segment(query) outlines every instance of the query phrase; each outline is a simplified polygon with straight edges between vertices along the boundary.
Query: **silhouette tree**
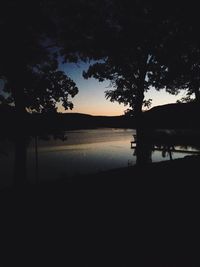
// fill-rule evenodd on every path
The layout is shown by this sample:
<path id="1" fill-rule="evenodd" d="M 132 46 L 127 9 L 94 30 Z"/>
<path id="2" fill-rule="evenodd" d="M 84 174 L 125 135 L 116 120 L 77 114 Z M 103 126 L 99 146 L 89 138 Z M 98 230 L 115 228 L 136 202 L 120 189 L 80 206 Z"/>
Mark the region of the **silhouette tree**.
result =
<path id="1" fill-rule="evenodd" d="M 58 70 L 58 61 L 57 54 L 52 51 L 47 44 L 47 38 L 54 38 L 53 34 L 50 32 L 53 24 L 45 12 L 46 9 L 42 6 L 43 1 L 36 3 L 32 2 L 28 3 L 12 1 L 5 1 L 1 8 L 3 16 L 0 19 L 0 30 L 1 34 L 0 55 L 0 76 L 5 79 L 6 83 L 5 90 L 8 95 L 1 96 L 2 101 L 5 101 L 5 96 L 7 96 L 7 103 L 13 102 L 18 113 L 23 113 L 27 110 L 33 110 L 38 112 L 49 109 L 56 109 L 56 102 L 61 102 L 65 108 L 73 108 L 72 103 L 67 99 L 70 95 L 73 97 L 77 94 L 78 90 L 75 84 L 65 73 Z"/>
<path id="2" fill-rule="evenodd" d="M 101 61 L 96 63 L 89 67 L 88 71 L 83 73 L 84 78 L 94 77 L 101 82 L 107 79 L 111 81 L 111 86 L 115 88 L 106 91 L 106 97 L 112 101 L 116 101 L 130 106 L 134 111 L 137 118 L 142 111 L 142 104 L 149 105 L 149 101 L 144 99 L 144 93 L 153 86 L 158 90 L 165 88 L 169 93 L 177 94 L 180 89 L 187 89 L 190 96 L 194 92 L 197 100 L 200 98 L 199 93 L 199 45 L 198 30 L 199 20 L 197 14 L 197 6 L 178 1 L 163 3 L 159 3 L 155 1 L 104 1 L 109 3 L 109 10 L 110 12 L 104 20 L 105 37 L 103 29 L 101 35 L 104 42 L 101 42 L 101 50 L 104 56 Z M 101 33 L 97 27 L 96 34 L 100 35 Z M 96 55 L 98 50 L 97 44 Z"/>
<path id="3" fill-rule="evenodd" d="M 108 21 L 110 25 L 109 29 L 111 38 L 106 39 L 104 47 L 107 52 L 106 58 L 99 63 L 99 62 L 89 67 L 88 71 L 83 73 L 84 78 L 88 78 L 92 77 L 97 78 L 100 82 L 107 79 L 111 81 L 111 84 L 114 88 L 114 90 L 106 90 L 106 97 L 112 101 L 116 101 L 130 106 L 134 111 L 136 116 L 139 117 L 142 111 L 142 106 L 144 102 L 144 92 L 149 89 L 149 81 L 146 79 L 148 71 L 150 71 L 149 67 L 154 60 L 152 52 L 157 42 L 157 37 L 155 33 L 155 21 L 153 21 L 151 13 L 151 6 L 137 1 L 130 2 L 128 1 L 117 1 L 117 4 L 113 2 L 111 14 Z"/>
<path id="4" fill-rule="evenodd" d="M 164 22 L 165 26 L 168 30 L 162 43 L 162 48 L 157 55 L 157 67 L 152 71 L 148 77 L 154 87 L 159 90 L 163 89 L 172 94 L 178 94 L 181 90 L 185 90 L 187 94 L 186 98 L 181 99 L 184 101 L 192 101 L 191 96 L 194 95 L 196 102 L 200 102 L 200 78 L 199 74 L 200 66 L 200 54 L 199 25 L 200 20 L 197 11 L 197 7 L 196 3 L 189 5 L 186 3 L 181 3 L 181 10 L 177 4 L 175 7 L 166 18 Z"/>
<path id="5" fill-rule="evenodd" d="M 31 68 L 27 68 L 26 73 L 23 79 L 23 100 L 24 98 L 23 108 L 30 112 L 46 112 L 54 110 L 55 112 L 57 109 L 57 104 L 60 102 L 65 109 L 73 109 L 73 103 L 68 99 L 69 95 L 73 97 L 78 93 L 78 89 L 76 86 L 75 82 L 70 79 L 63 71 L 58 70 L 58 64 L 57 60 L 49 58 L 49 60 L 42 63 Z M 2 94 L 1 101 L 2 103 L 15 104 L 16 107 L 16 97 L 14 84 L 11 83 L 10 80 L 6 80 L 4 88 L 4 97 Z"/>
<path id="6" fill-rule="evenodd" d="M 92 77 L 96 78 L 100 81 L 109 80 L 111 81 L 111 86 L 115 88 L 105 92 L 106 98 L 129 106 L 133 111 L 133 113 L 137 121 L 137 145 L 140 146 L 140 140 L 145 141 L 143 139 L 142 110 L 143 105 L 149 105 L 152 100 L 144 100 L 144 93 L 151 88 L 152 79 L 148 79 L 148 75 L 153 72 L 159 74 L 160 66 L 157 61 L 157 55 L 160 51 L 166 30 L 163 30 L 163 17 L 161 13 L 162 10 L 160 4 L 156 4 L 152 1 L 108 1 L 112 2 L 109 17 L 107 18 L 108 24 L 106 28 L 106 32 L 109 32 L 109 38 L 106 34 L 105 45 L 103 42 L 103 50 L 105 54 L 105 58 L 89 67 L 88 71 L 83 73 L 83 75 L 86 79 Z M 143 160 L 142 153 L 138 153 L 138 162 Z M 143 149 L 137 149 L 137 151 L 143 151 Z"/>
<path id="7" fill-rule="evenodd" d="M 53 39 L 55 42 L 56 32 L 56 25 L 53 20 L 49 15 L 48 11 L 51 1 L 28 1 L 30 2 L 8 0 L 1 3 L 0 30 L 1 35 L 0 50 L 0 75 L 5 81 L 4 91 L 0 99 L 1 103 L 12 103 L 15 107 L 16 114 L 15 149 L 15 181 L 22 184 L 26 178 L 26 147 L 27 143 L 26 112 L 31 111 L 41 112 L 44 111 L 55 110 L 57 102 L 61 103 L 65 109 L 69 108 L 73 108 L 73 104 L 68 100 L 68 95 L 73 97 L 77 94 L 78 89 L 73 81 L 63 72 L 58 70 L 58 59 L 55 46 L 52 47 Z"/>
<path id="8" fill-rule="evenodd" d="M 180 89 L 187 89 L 190 96 L 193 92 L 199 102 L 199 44 L 198 29 L 199 21 L 197 13 L 197 6 L 193 5 L 188 6 L 187 3 L 175 2 L 160 3 L 152 1 L 120 1 L 114 2 L 114 0 L 108 26 L 111 38 L 106 38 L 104 48 L 107 54 L 103 60 L 94 64 L 89 67 L 88 71 L 83 73 L 84 78 L 94 77 L 100 81 L 109 80 L 114 89 L 106 91 L 106 97 L 112 101 L 116 101 L 130 106 L 134 113 L 137 120 L 137 131 L 138 135 L 143 136 L 141 126 L 142 104 L 149 104 L 149 101 L 144 101 L 144 92 L 151 88 L 152 86 L 159 90 L 165 88 L 169 93 L 177 94 Z"/>
<path id="9" fill-rule="evenodd" d="M 165 68 L 162 68 L 160 77 L 156 77 L 152 74 L 153 79 L 153 83 L 156 89 L 160 90 L 161 89 L 166 89 L 166 91 L 172 94 L 176 95 L 183 90 L 186 91 L 186 97 L 182 98 L 180 102 L 187 102 L 194 101 L 200 104 L 200 52 L 199 45 L 194 44 L 190 44 L 187 48 L 187 52 L 183 51 L 178 55 L 174 56 L 170 63 L 169 58 Z M 194 95 L 194 99 L 192 98 Z"/>

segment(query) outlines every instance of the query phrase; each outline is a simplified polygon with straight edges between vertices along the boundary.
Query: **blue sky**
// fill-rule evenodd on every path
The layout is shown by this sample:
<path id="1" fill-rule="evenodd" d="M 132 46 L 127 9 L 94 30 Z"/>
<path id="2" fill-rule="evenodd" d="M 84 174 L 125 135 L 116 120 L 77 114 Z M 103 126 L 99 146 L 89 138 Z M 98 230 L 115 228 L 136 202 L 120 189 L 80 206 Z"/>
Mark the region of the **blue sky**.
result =
<path id="1" fill-rule="evenodd" d="M 113 103 L 106 99 L 104 92 L 109 89 L 109 81 L 99 83 L 99 81 L 93 78 L 87 80 L 82 77 L 83 70 L 87 70 L 89 64 L 83 63 L 78 64 L 72 63 L 68 63 L 66 64 L 62 64 L 60 67 L 65 73 L 75 81 L 79 89 L 79 93 L 72 99 L 74 106 L 73 110 L 69 110 L 65 111 L 60 105 L 58 111 L 63 112 L 75 112 L 88 114 L 95 115 L 105 115 L 109 116 L 122 115 L 128 106 L 121 105 L 116 102 Z M 179 99 L 185 96 L 184 92 L 176 97 L 168 93 L 163 90 L 157 91 L 152 87 L 145 95 L 145 99 L 153 99 L 151 107 L 171 103 L 175 103 Z M 0 90 L 3 85 L 0 79 Z"/>
<path id="2" fill-rule="evenodd" d="M 105 97 L 104 91 L 108 90 L 109 81 L 99 83 L 99 81 L 93 78 L 87 80 L 82 77 L 82 72 L 88 68 L 88 64 L 84 63 L 76 64 L 72 63 L 69 63 L 61 65 L 61 69 L 66 72 L 66 74 L 74 80 L 79 88 L 79 92 L 72 100 L 74 104 L 74 107 L 72 111 L 65 111 L 68 112 L 76 112 L 89 114 L 94 115 L 120 115 L 124 114 L 124 110 L 128 109 L 128 106 L 121 105 L 116 102 L 112 103 L 108 100 Z M 145 95 L 146 99 L 152 98 L 152 107 L 154 106 L 161 105 L 169 103 L 175 103 L 179 99 L 185 95 L 181 94 L 176 97 L 168 93 L 163 90 L 157 91 L 152 87 Z M 64 109 L 60 108 L 59 111 L 65 112 Z"/>

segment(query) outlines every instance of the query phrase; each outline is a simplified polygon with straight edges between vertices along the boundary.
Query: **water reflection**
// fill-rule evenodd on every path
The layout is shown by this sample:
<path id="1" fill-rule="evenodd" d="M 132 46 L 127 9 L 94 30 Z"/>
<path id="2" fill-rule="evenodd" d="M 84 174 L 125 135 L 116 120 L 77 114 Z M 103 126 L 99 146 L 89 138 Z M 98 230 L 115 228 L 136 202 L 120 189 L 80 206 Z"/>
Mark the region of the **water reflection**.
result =
<path id="1" fill-rule="evenodd" d="M 186 145 L 186 139 L 183 143 L 183 136 L 167 137 L 163 138 L 163 133 L 156 135 L 148 132 L 147 138 L 145 138 L 138 143 L 136 139 L 136 131 L 132 129 L 96 129 L 90 130 L 86 130 L 72 131 L 66 132 L 64 136 L 54 135 L 44 135 L 27 137 L 24 149 L 26 157 L 19 160 L 16 153 L 16 144 L 15 139 L 5 138 L 1 138 L 0 145 L 0 187 L 10 185 L 14 183 L 14 177 L 17 177 L 16 172 L 17 163 L 21 164 L 20 169 L 18 166 L 18 175 L 22 167 L 26 169 L 26 182 L 31 183 L 38 183 L 44 181 L 54 180 L 62 178 L 71 181 L 75 175 L 79 175 L 98 172 L 116 168 L 132 166 L 136 164 L 143 164 L 165 160 L 171 160 L 192 154 L 199 153 L 200 146 L 192 144 Z M 19 150 L 22 147 L 18 146 Z M 130 141 L 132 149 L 130 147 Z"/>
<path id="2" fill-rule="evenodd" d="M 126 167 L 132 160 L 132 152 L 129 145 L 131 136 L 133 132 L 132 130 L 127 131 L 127 130 L 116 131 L 106 130 L 91 130 L 86 138 L 86 132 L 76 132 L 76 131 L 68 133 L 68 137 L 66 142 L 61 142 L 57 140 L 50 143 L 39 140 L 38 154 L 39 164 L 39 172 L 40 180 L 48 180 L 64 178 L 69 179 L 74 176 L 81 174 L 93 173 L 119 167 Z M 31 162 L 33 162 L 33 149 L 30 145 L 29 150 L 29 169 L 32 169 Z M 35 178 L 29 172 L 29 179 Z M 76 139 L 76 143 L 72 141 Z M 84 135 L 82 139 L 80 137 Z"/>
<path id="3" fill-rule="evenodd" d="M 139 137 L 135 133 L 133 136 L 133 141 L 131 141 L 131 146 L 134 150 L 134 155 L 137 158 L 136 163 L 139 165 L 143 165 L 149 163 L 153 161 L 157 161 L 157 156 L 155 159 L 155 155 L 160 151 L 161 152 L 160 157 L 165 158 L 171 160 L 188 155 L 193 154 L 198 155 L 200 152 L 200 132 L 195 130 L 167 130 L 161 129 L 163 130 L 156 130 L 148 131 Z"/>
<path id="4" fill-rule="evenodd" d="M 65 133 L 68 138 L 58 138 L 52 135 L 35 137 L 35 136 L 30 137 L 27 147 L 26 155 L 27 155 L 25 167 L 27 171 L 27 176 L 26 180 L 29 183 L 35 183 L 39 181 L 53 180 L 62 178 L 69 179 L 75 175 L 91 173 L 121 167 L 126 167 L 132 160 L 132 152 L 129 146 L 130 140 L 133 133 L 133 129 L 95 129 L 93 130 L 88 130 L 70 131 Z M 13 177 L 15 166 L 16 157 L 14 140 L 9 139 L 1 140 L 0 144 L 4 144 L 4 150 L 0 149 L 7 152 L 8 156 L 0 157 L 1 166 L 0 171 L 1 183 L 7 185 L 14 183 Z"/>

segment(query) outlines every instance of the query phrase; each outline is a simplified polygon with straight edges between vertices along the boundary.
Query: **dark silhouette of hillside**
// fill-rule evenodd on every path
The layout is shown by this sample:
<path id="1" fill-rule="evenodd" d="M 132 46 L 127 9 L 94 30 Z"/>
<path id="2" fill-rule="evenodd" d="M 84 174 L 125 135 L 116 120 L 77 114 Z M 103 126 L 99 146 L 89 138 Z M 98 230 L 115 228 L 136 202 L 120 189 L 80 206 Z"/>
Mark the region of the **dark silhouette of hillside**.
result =
<path id="1" fill-rule="evenodd" d="M 65 129 L 88 128 L 108 127 L 123 128 L 134 128 L 134 122 L 129 118 L 125 116 L 94 116 L 85 114 L 77 113 L 69 113 L 67 114 L 58 114 L 57 117 L 62 125 Z"/>
<path id="2" fill-rule="evenodd" d="M 48 132 L 53 132 L 62 130 L 84 129 L 104 127 L 117 128 L 135 128 L 136 125 L 134 117 L 124 116 L 125 115 L 117 116 L 96 116 L 79 113 L 55 113 L 33 114 L 26 113 L 23 118 L 19 118 L 13 107 L 5 106 L 0 106 L 0 118 L 3 126 L 3 130 L 7 133 L 15 131 L 16 127 L 20 127 L 29 134 Z M 200 113 L 200 106 L 196 103 L 179 103 L 177 104 L 169 104 L 155 107 L 143 113 L 143 118 L 142 122 L 144 128 L 160 128 L 183 129 L 199 129 L 200 125 L 198 117 Z"/>
<path id="3" fill-rule="evenodd" d="M 192 103 L 184 103 L 170 104 L 159 106 L 154 107 L 148 111 L 143 113 L 143 123 L 144 127 L 153 128 L 163 128 L 180 129 L 178 128 L 185 129 L 198 129 L 200 128 L 199 117 L 198 119 L 200 112 L 200 106 L 198 103 L 194 103 L 190 102 Z"/>
<path id="4" fill-rule="evenodd" d="M 21 117 L 19 118 L 13 107 L 4 106 L 6 107 L 0 107 L 0 119 L 4 126 L 4 132 L 7 133 L 15 131 L 16 127 L 20 127 L 28 134 L 32 134 L 37 133 L 39 134 L 45 132 L 49 133 L 58 131 L 78 129 L 84 129 L 104 127 L 119 128 L 134 128 L 135 126 L 134 121 L 130 118 L 126 116 L 94 116 L 86 114 L 76 113 L 58 113 L 30 114 L 26 113 L 23 118 Z"/>

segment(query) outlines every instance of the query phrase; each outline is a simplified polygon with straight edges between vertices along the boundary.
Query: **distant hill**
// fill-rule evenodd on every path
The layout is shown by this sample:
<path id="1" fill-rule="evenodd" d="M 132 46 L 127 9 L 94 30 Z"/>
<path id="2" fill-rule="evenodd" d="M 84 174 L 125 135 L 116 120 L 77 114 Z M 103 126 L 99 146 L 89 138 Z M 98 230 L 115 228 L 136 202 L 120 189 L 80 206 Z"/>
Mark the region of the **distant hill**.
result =
<path id="1" fill-rule="evenodd" d="M 94 116 L 86 114 L 78 113 L 60 113 L 38 114 L 29 114 L 27 113 L 23 119 L 19 119 L 16 114 L 14 108 L 6 107 L 0 107 L 0 112 L 1 132 L 11 132 L 15 131 L 16 127 L 20 127 L 23 131 L 32 132 L 30 133 L 39 132 L 56 132 L 57 130 L 61 131 L 66 130 L 81 129 L 98 128 L 102 127 L 117 128 L 134 128 L 135 126 L 132 119 L 125 116 Z"/>
<path id="2" fill-rule="evenodd" d="M 86 114 L 78 113 L 57 113 L 59 114 L 40 115 L 42 114 L 29 115 L 31 116 L 31 120 L 35 127 L 43 128 L 58 129 L 70 130 L 77 129 L 82 129 L 97 128 L 101 127 L 122 128 L 135 128 L 131 119 L 124 116 L 94 116 Z"/>
<path id="3" fill-rule="evenodd" d="M 18 118 L 13 107 L 5 107 L 0 106 L 0 114 L 1 132 L 12 133 L 16 131 L 16 127 L 20 127 L 23 131 L 27 131 L 28 133 L 41 132 L 53 132 L 67 130 L 97 128 L 103 127 L 116 128 L 135 128 L 136 124 L 134 118 L 122 115 L 123 116 L 95 116 L 79 113 L 61 113 L 39 114 L 29 114 L 27 113 L 23 120 Z M 193 103 L 189 103 L 185 104 L 181 103 L 182 104 L 169 104 L 155 107 L 143 113 L 143 125 L 148 128 L 174 128 L 172 129 L 181 128 L 185 128 L 200 129 L 199 114 L 200 116 L 200 105 Z"/>
<path id="4" fill-rule="evenodd" d="M 200 122 L 199 118 L 200 114 L 200 105 L 196 103 L 179 103 L 175 104 L 170 104 L 159 106 L 157 106 L 153 108 L 148 111 L 144 112 L 143 117 L 143 122 L 146 127 L 167 128 L 190 128 L 194 129 L 196 128 L 200 128 Z"/>

